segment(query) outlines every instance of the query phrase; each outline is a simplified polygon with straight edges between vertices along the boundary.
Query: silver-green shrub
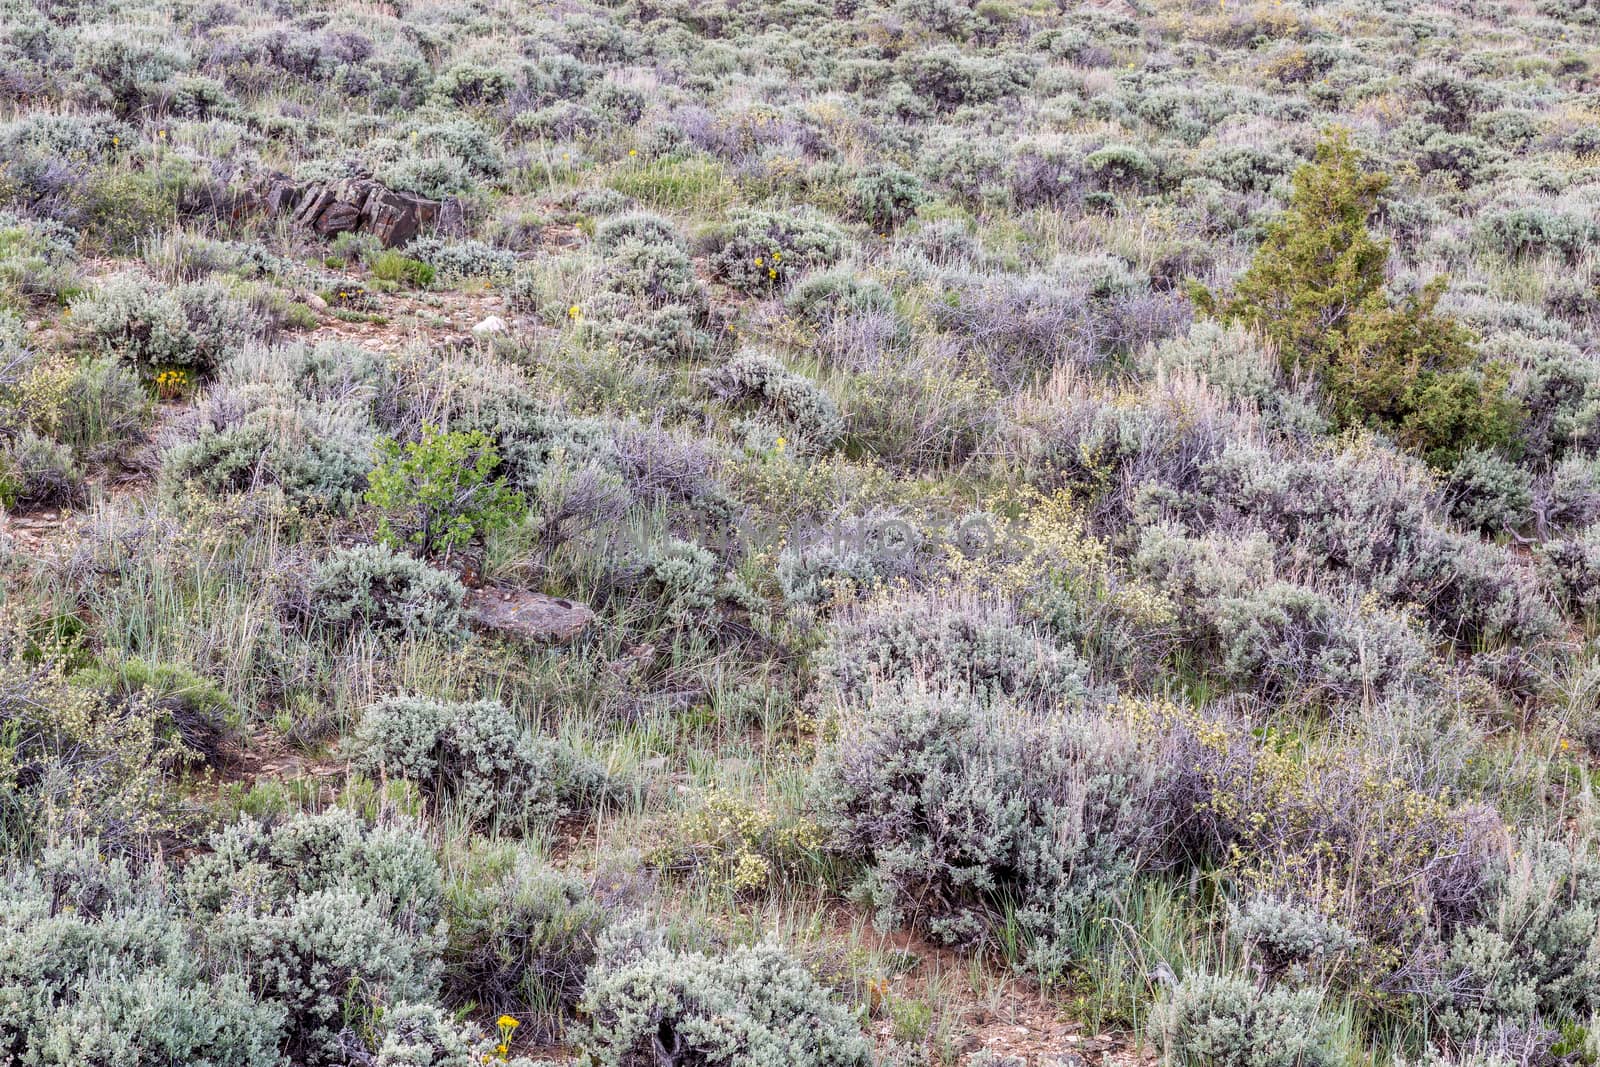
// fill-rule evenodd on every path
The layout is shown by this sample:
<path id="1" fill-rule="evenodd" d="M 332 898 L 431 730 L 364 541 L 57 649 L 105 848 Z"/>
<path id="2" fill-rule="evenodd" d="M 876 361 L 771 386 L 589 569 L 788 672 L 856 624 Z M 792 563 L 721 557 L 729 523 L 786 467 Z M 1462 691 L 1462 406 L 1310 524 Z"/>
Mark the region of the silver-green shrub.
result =
<path id="1" fill-rule="evenodd" d="M 190 368 L 206 374 L 238 348 L 261 337 L 268 330 L 264 318 L 248 304 L 233 297 L 223 285 L 209 281 L 195 281 L 170 289 L 132 274 L 119 274 L 106 279 L 96 290 L 73 304 L 74 318 L 102 350 L 132 362 L 147 372 L 168 366 Z"/>
<path id="2" fill-rule="evenodd" d="M 839 710 L 836 739 L 820 758 L 815 792 L 838 849 L 866 864 L 865 892 L 885 926 L 914 921 L 942 941 L 956 943 L 991 939 L 1002 909 L 1009 904 L 1030 950 L 1030 963 L 1044 972 L 1058 972 L 1069 961 L 1071 932 L 1088 908 L 1115 897 L 1135 874 L 1165 862 L 1174 812 L 1170 772 L 1120 718 L 1088 713 L 1042 713 L 1002 698 L 983 703 L 969 694 L 910 686 L 881 688 Z"/>
<path id="3" fill-rule="evenodd" d="M 550 1040 L 559 1038 L 578 1001 L 610 916 L 578 877 L 518 856 L 515 862 L 497 870 L 484 863 L 474 863 L 462 885 L 451 888 L 447 896 L 448 938 L 443 952 L 444 994 L 449 1003 L 475 1006 L 489 1013 L 511 1013 L 529 1027 L 521 1036 Z"/>
<path id="4" fill-rule="evenodd" d="M 461 605 L 466 591 L 456 577 L 386 545 L 376 544 L 337 549 L 316 567 L 307 588 L 311 618 L 338 633 L 351 634 L 367 632 L 396 637 L 456 634 L 462 627 Z"/>
<path id="5" fill-rule="evenodd" d="M 843 420 L 832 397 L 806 377 L 788 369 L 778 358 L 764 352 L 745 351 L 702 374 L 701 380 L 712 394 L 729 404 L 752 406 L 761 411 L 774 415 L 812 446 L 826 450 L 843 434 Z"/>
<path id="6" fill-rule="evenodd" d="M 0 508 L 30 508 L 40 506 L 68 506 L 82 502 L 86 495 L 84 473 L 67 446 L 53 438 L 42 436 L 29 428 L 0 444 Z"/>
<path id="7" fill-rule="evenodd" d="M 99 855 L 97 841 L 48 851 L 36 869 L 8 868 L 0 878 L 0 1055 L 15 1063 L 114 1063 L 137 1067 L 182 1063 L 205 1067 L 280 1067 L 285 1012 L 282 1006 L 253 999 L 239 971 L 216 972 L 198 952 L 180 909 L 158 871 L 136 872 L 124 861 Z"/>
<path id="8" fill-rule="evenodd" d="M 374 777 L 384 776 L 414 781 L 435 804 L 449 804 L 474 821 L 487 822 L 497 817 L 513 827 L 545 825 L 571 808 L 573 802 L 596 788 L 601 773 L 562 744 L 536 736 L 499 702 L 449 703 L 406 697 L 392 697 L 368 707 L 347 745 L 354 769 Z"/>
<path id="9" fill-rule="evenodd" d="M 871 1047 L 850 1011 L 832 997 L 808 970 L 775 946 L 761 945 L 716 956 L 657 947 L 637 947 L 602 958 L 587 976 L 581 1007 L 588 1020 L 582 1039 L 583 1050 L 600 1067 L 630 1067 L 642 1063 L 717 1064 L 727 1067 L 768 1067 L 777 1063 L 802 1067 L 868 1067 L 872 1061 Z"/>
<path id="10" fill-rule="evenodd" d="M 1047 633 L 1023 621 L 1010 603 L 995 598 L 940 590 L 925 592 L 898 591 L 836 613 L 828 623 L 826 643 L 819 659 L 819 674 L 829 692 L 847 699 L 861 698 L 878 685 L 895 686 L 923 682 L 933 689 L 969 693 L 982 700 L 1010 698 L 1018 704 L 1043 711 L 1082 704 L 1089 694 L 1086 666 L 1072 649 L 1061 646 Z"/>
<path id="11" fill-rule="evenodd" d="M 312 1065 L 341 1062 L 342 1032 L 353 1022 L 375 1016 L 384 1006 L 434 999 L 439 983 L 438 951 L 442 942 L 442 888 L 437 862 L 423 838 L 405 829 L 367 828 L 350 813 L 337 809 L 321 815 L 301 816 L 271 829 L 247 819 L 212 837 L 211 851 L 193 860 L 184 871 L 182 892 L 202 928 L 209 957 L 240 974 L 254 997 L 286 1012 L 284 1051 L 296 1061 Z"/>
<path id="12" fill-rule="evenodd" d="M 808 271 L 829 266 L 843 258 L 848 240 L 840 228 L 812 211 L 784 212 L 753 209 L 737 213 L 725 228 L 710 236 L 712 271 L 717 278 L 738 289 L 751 293 L 765 293 Z"/>
<path id="13" fill-rule="evenodd" d="M 1335 1040 L 1332 1023 L 1323 1012 L 1317 990 L 1280 985 L 1263 990 L 1256 981 L 1237 975 L 1193 972 L 1177 982 L 1166 998 L 1153 1008 L 1150 1026 L 1162 1049 L 1165 1062 L 1173 1067 L 1333 1067 L 1342 1061 Z"/>
<path id="14" fill-rule="evenodd" d="M 1588 840 L 1562 841 L 1536 831 L 1522 836 L 1509 864 L 1487 894 L 1488 912 L 1482 922 L 1460 929 L 1451 941 L 1444 985 L 1449 990 L 1441 1016 L 1454 1039 L 1464 1043 L 1483 1040 L 1508 1023 L 1524 1030 L 1553 1029 L 1569 1023 L 1584 1023 L 1600 1010 L 1600 861 Z"/>

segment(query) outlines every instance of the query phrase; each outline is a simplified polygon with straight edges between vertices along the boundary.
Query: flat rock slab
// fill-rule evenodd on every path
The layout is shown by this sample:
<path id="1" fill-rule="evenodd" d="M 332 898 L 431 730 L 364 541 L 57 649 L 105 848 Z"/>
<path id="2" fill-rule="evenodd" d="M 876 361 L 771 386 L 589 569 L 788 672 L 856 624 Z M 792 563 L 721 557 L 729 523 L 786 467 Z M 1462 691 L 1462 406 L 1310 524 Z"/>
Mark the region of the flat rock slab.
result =
<path id="1" fill-rule="evenodd" d="M 479 629 L 537 643 L 557 643 L 571 641 L 587 628 L 596 615 L 584 604 L 527 590 L 486 588 L 469 591 L 463 605 L 470 623 Z"/>

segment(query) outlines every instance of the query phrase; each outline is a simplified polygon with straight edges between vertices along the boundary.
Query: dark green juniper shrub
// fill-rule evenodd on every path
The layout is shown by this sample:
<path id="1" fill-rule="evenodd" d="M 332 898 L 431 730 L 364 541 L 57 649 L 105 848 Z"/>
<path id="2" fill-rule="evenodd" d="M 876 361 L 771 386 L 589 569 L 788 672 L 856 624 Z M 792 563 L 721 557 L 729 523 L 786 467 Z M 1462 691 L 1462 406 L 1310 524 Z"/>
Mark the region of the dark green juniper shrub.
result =
<path id="1" fill-rule="evenodd" d="M 1340 133 L 1319 144 L 1315 162 L 1296 171 L 1290 209 L 1268 227 L 1267 238 L 1230 296 L 1219 303 L 1205 291 L 1196 292 L 1199 307 L 1261 331 L 1277 348 L 1285 368 L 1308 373 L 1322 382 L 1335 416 L 1344 424 L 1368 425 L 1392 434 L 1404 445 L 1433 460 L 1446 463 L 1472 444 L 1492 445 L 1507 440 L 1515 427 L 1515 412 L 1505 396 L 1507 376 L 1503 367 L 1479 365 L 1469 332 L 1436 311 L 1444 283 L 1438 280 L 1396 303 L 1384 291 L 1388 245 L 1368 234 L 1367 222 L 1388 182 L 1386 176 L 1364 172 L 1346 134 Z"/>

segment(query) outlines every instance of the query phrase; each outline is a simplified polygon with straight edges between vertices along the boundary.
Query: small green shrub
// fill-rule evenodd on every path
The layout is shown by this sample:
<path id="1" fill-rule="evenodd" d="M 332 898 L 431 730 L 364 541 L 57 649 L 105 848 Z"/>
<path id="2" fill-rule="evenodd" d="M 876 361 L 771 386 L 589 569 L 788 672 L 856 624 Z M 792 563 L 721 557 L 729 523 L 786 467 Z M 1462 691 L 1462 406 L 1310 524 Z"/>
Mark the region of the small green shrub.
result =
<path id="1" fill-rule="evenodd" d="M 393 440 L 379 441 L 380 462 L 368 475 L 367 502 L 383 511 L 378 533 L 390 545 L 413 544 L 429 555 L 442 552 L 445 559 L 480 536 L 512 526 L 526 512 L 523 495 L 508 488 L 505 478 L 496 474 L 501 466 L 500 455 L 483 431 L 442 432 L 424 425 L 421 439 L 402 446 Z"/>
<path id="2" fill-rule="evenodd" d="M 424 289 L 432 285 L 437 273 L 436 268 L 432 265 L 394 250 L 382 250 L 371 255 L 367 260 L 367 266 L 375 278 L 413 288 Z"/>
<path id="3" fill-rule="evenodd" d="M 448 939 L 443 956 L 445 997 L 452 1003 L 494 1013 L 509 1013 L 531 1027 L 520 1035 L 544 1042 L 559 1039 L 581 996 L 586 974 L 596 958 L 597 945 L 610 920 L 606 912 L 577 878 L 519 856 L 516 862 L 500 871 L 481 871 L 476 862 L 462 884 L 447 895 Z"/>

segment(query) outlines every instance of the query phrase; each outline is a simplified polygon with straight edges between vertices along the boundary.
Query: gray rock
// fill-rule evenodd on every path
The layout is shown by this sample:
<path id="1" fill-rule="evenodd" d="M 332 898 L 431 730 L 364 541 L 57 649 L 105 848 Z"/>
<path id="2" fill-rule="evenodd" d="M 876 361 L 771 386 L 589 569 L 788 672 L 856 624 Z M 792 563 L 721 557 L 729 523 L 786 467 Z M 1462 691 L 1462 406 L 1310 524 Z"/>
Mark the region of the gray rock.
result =
<path id="1" fill-rule="evenodd" d="M 418 195 L 389 189 L 367 177 L 340 182 L 299 184 L 280 176 L 269 179 L 254 197 L 255 202 L 270 214 L 290 214 L 294 224 L 326 238 L 345 232 L 363 232 L 373 234 L 386 248 L 401 245 L 416 237 L 424 228 L 439 224 L 445 204 Z"/>
<path id="2" fill-rule="evenodd" d="M 559 643 L 571 641 L 584 631 L 594 619 L 594 613 L 587 605 L 527 590 L 486 588 L 470 590 L 463 605 L 469 622 L 477 629 L 535 643 Z"/>

